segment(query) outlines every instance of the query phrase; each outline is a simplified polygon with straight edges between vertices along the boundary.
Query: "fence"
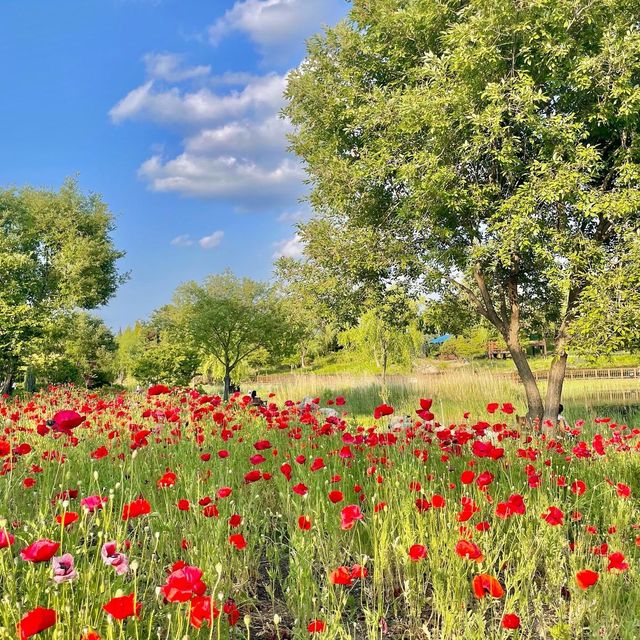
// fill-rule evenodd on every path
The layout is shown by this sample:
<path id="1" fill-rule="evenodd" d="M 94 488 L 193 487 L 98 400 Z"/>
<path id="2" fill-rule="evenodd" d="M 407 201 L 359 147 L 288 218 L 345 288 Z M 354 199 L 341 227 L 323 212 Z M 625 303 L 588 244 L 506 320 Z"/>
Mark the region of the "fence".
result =
<path id="1" fill-rule="evenodd" d="M 640 379 L 640 368 L 632 367 L 619 367 L 617 368 L 593 369 L 567 369 L 565 379 L 587 380 L 611 379 L 627 380 L 632 379 Z M 533 373 L 536 380 L 544 380 L 548 379 L 549 371 L 537 371 Z M 517 380 L 519 375 L 515 373 L 511 376 Z"/>

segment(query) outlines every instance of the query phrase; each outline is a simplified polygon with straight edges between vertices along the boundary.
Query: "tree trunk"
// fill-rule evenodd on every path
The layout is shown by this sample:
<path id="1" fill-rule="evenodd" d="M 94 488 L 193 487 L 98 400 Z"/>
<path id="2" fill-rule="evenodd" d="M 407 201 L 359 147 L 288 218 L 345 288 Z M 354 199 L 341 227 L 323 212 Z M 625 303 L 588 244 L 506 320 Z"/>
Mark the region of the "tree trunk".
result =
<path id="1" fill-rule="evenodd" d="M 12 370 L 11 372 L 6 375 L 4 379 L 0 383 L 0 395 L 5 395 L 11 393 L 14 379 L 14 374 Z"/>
<path id="2" fill-rule="evenodd" d="M 225 370 L 223 398 L 226 402 L 228 400 L 230 395 L 231 377 L 231 372 L 228 366 Z"/>
<path id="3" fill-rule="evenodd" d="M 36 388 L 36 377 L 32 367 L 28 366 L 25 374 L 24 385 L 25 391 L 31 393 L 35 392 Z"/>
<path id="4" fill-rule="evenodd" d="M 550 421 L 554 428 L 556 428 L 562 395 L 564 379 L 566 374 L 567 360 L 568 355 L 564 347 L 564 341 L 560 341 L 556 346 L 556 353 L 553 358 L 551 366 L 550 365 L 547 391 L 546 395 L 543 421 Z"/>
<path id="5" fill-rule="evenodd" d="M 388 348 L 383 346 L 382 363 L 382 379 L 383 385 L 386 385 L 387 372 L 388 364 Z"/>
<path id="6" fill-rule="evenodd" d="M 507 344 L 520 378 L 525 390 L 528 408 L 527 418 L 531 423 L 542 420 L 544 409 L 541 395 L 535 378 L 529 364 L 526 354 L 522 348 L 518 341 L 508 341 Z"/>

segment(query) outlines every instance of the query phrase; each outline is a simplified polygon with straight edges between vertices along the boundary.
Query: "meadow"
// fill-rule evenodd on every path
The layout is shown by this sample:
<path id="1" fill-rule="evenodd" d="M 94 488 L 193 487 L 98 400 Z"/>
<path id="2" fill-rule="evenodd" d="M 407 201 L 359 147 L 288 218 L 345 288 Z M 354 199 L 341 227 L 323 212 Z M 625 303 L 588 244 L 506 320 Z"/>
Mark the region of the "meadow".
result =
<path id="1" fill-rule="evenodd" d="M 155 386 L 146 393 L 114 392 L 92 393 L 66 386 L 0 402 L 2 473 L 0 480 L 0 638 L 84 639 L 262 638 L 379 639 L 581 638 L 630 639 L 640 636 L 640 586 L 639 415 L 631 405 L 610 403 L 621 383 L 568 383 L 566 399 L 569 432 L 553 433 L 516 424 L 516 414 L 525 412 L 519 387 L 502 376 L 455 375 L 392 379 L 384 390 L 375 378 L 283 378 L 259 389 L 268 406 L 252 407 L 241 393 L 226 403 L 214 394 Z M 404 413 L 412 417 L 410 426 L 389 430 L 390 421 Z M 295 404 L 306 396 L 318 396 L 320 409 Z"/>

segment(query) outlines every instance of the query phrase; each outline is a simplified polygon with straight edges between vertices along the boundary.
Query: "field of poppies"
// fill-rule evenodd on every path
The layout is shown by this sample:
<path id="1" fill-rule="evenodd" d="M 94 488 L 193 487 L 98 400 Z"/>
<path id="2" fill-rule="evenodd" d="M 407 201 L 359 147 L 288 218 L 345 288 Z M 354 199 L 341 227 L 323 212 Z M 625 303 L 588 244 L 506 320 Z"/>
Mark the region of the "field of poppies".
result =
<path id="1" fill-rule="evenodd" d="M 239 393 L 226 403 L 217 396 L 156 385 L 143 394 L 90 393 L 69 387 L 55 388 L 29 397 L 0 400 L 0 463 L 0 638 L 84 639 L 264 638 L 375 639 L 585 638 L 628 639 L 640 638 L 640 506 L 640 430 L 605 416 L 575 423 L 564 433 L 517 424 L 515 407 L 507 402 L 492 402 L 484 409 L 441 424 L 433 400 L 416 398 L 411 419 L 396 422 L 399 411 L 383 403 L 365 419 L 351 417 L 349 395 L 302 402 L 273 396 L 260 408 Z"/>

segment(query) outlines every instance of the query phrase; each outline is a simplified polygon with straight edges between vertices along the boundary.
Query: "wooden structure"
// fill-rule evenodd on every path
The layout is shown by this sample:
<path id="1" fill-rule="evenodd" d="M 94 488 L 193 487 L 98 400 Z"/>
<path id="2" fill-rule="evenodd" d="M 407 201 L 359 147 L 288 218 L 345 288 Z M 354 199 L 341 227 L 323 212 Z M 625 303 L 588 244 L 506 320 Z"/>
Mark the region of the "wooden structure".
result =
<path id="1" fill-rule="evenodd" d="M 502 348 L 497 341 L 491 341 L 487 343 L 487 357 L 490 359 L 507 359 L 511 357 L 510 351 Z M 533 356 L 538 353 L 546 357 L 547 355 L 547 345 L 546 340 L 531 340 L 526 344 L 526 348 L 531 350 Z"/>
<path id="2" fill-rule="evenodd" d="M 590 380 L 610 379 L 617 380 L 629 380 L 636 379 L 640 380 L 640 367 L 613 367 L 615 368 L 591 369 L 567 369 L 565 379 Z M 548 369 L 543 371 L 536 371 L 532 373 L 537 380 L 547 380 L 549 373 Z M 510 374 L 514 379 L 518 380 L 519 378 L 517 373 Z"/>
<path id="3" fill-rule="evenodd" d="M 510 352 L 507 350 L 501 348 L 497 341 L 491 341 L 487 343 L 487 357 L 490 359 L 506 359 L 511 357 Z"/>

